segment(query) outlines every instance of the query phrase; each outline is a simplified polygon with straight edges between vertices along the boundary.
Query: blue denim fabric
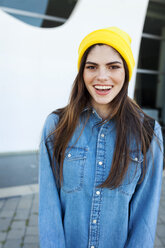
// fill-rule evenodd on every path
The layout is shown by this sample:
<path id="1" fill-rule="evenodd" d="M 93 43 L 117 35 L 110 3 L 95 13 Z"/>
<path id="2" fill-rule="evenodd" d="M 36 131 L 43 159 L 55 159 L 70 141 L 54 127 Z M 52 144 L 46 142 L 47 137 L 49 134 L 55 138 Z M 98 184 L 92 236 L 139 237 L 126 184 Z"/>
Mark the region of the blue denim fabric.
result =
<path id="1" fill-rule="evenodd" d="M 149 149 L 147 153 L 148 169 L 145 178 L 141 184 L 137 184 L 141 178 L 143 162 L 143 153 L 130 152 L 131 160 L 128 172 L 122 184 L 116 189 L 112 190 L 105 188 L 97 188 L 108 176 L 112 162 L 116 137 L 116 133 L 115 124 L 113 120 L 100 126 L 95 125 L 102 119 L 98 115 L 94 109 L 77 143 L 75 143 L 80 134 L 87 115 L 87 110 L 82 113 L 80 121 L 67 148 L 64 162 L 63 173 L 64 180 L 61 189 L 57 188 L 50 165 L 53 151 L 51 142 L 46 142 L 46 138 L 56 127 L 58 120 L 57 115 L 52 114 L 48 116 L 44 126 L 41 143 L 40 150 L 39 185 L 40 189 L 39 208 L 39 222 L 40 248 L 140 248 L 152 248 L 154 244 L 155 233 L 161 188 L 163 163 L 163 146 L 161 129 L 158 123 L 155 124 L 155 131 L 161 146 L 161 151 L 154 135 L 151 143 L 153 155 Z"/>

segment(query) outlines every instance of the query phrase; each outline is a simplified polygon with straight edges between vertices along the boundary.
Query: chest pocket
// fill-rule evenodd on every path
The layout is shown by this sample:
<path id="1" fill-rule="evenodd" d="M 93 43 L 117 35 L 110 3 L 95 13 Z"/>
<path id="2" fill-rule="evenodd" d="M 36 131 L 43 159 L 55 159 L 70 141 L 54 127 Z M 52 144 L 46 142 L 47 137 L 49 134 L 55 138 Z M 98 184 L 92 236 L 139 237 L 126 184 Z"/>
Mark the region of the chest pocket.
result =
<path id="1" fill-rule="evenodd" d="M 134 152 L 135 153 L 130 153 L 130 162 L 128 170 L 122 184 L 118 187 L 119 192 L 120 192 L 128 196 L 132 196 L 132 195 L 134 192 L 139 179 L 141 175 L 141 165 L 143 162 L 143 154 L 141 153 L 138 154 Z"/>
<path id="2" fill-rule="evenodd" d="M 80 191 L 82 189 L 84 181 L 84 170 L 86 159 L 87 151 L 88 149 L 87 148 L 73 147 L 69 148 L 69 147 L 66 149 L 64 162 L 63 167 L 63 179 L 62 190 L 67 193 L 71 193 L 76 191 Z"/>

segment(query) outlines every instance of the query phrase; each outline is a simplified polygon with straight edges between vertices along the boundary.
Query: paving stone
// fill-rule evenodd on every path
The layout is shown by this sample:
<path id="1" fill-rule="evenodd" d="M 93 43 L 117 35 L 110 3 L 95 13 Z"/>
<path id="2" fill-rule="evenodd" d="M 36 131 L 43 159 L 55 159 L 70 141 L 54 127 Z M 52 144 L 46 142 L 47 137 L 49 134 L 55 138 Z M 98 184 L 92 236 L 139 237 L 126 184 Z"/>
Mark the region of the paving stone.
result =
<path id="1" fill-rule="evenodd" d="M 38 209 L 39 207 L 38 202 L 33 202 L 32 208 L 31 211 L 33 213 L 38 213 Z"/>
<path id="2" fill-rule="evenodd" d="M 165 192 L 165 186 L 162 185 L 161 198 L 161 199 L 164 198 Z"/>
<path id="3" fill-rule="evenodd" d="M 19 229 L 15 230 L 13 229 L 9 231 L 8 234 L 7 239 L 10 240 L 8 239 L 12 240 L 11 239 L 15 240 L 23 238 L 24 234 L 25 234 L 25 230 L 22 229 L 18 230 Z"/>
<path id="4" fill-rule="evenodd" d="M 38 216 L 33 214 L 30 216 L 28 227 L 29 226 L 38 226 Z"/>
<path id="5" fill-rule="evenodd" d="M 31 207 L 33 198 L 32 197 L 28 197 L 27 199 L 27 197 L 23 197 L 20 201 L 18 205 L 18 209 L 29 209 Z"/>
<path id="6" fill-rule="evenodd" d="M 161 238 L 163 237 L 164 239 L 165 233 L 165 225 L 161 224 L 157 226 L 157 230 L 156 231 L 158 236 Z"/>
<path id="7" fill-rule="evenodd" d="M 163 181 L 162 186 L 161 193 L 161 197 L 165 195 L 165 185 Z M 165 177 L 164 176 L 164 178 L 165 178 Z"/>
<path id="8" fill-rule="evenodd" d="M 0 242 L 1 242 L 5 241 L 7 236 L 7 232 L 0 232 Z"/>
<path id="9" fill-rule="evenodd" d="M 33 203 L 36 204 L 39 202 L 39 194 L 37 193 L 38 194 L 34 194 L 33 197 Z"/>
<path id="10" fill-rule="evenodd" d="M 161 215 L 158 215 L 157 224 L 157 225 L 162 224 L 162 222 Z"/>
<path id="11" fill-rule="evenodd" d="M 160 202 L 159 212 L 158 213 L 162 215 L 165 215 L 165 211 L 163 210 L 165 210 L 162 204 Z"/>
<path id="12" fill-rule="evenodd" d="M 32 208 L 31 212 L 34 213 L 38 214 L 38 213 L 39 202 L 38 204 L 39 199 L 38 194 L 35 194 L 34 196 L 33 205 L 32 203 Z"/>
<path id="13" fill-rule="evenodd" d="M 165 248 L 165 237 L 162 237 L 160 238 L 163 245 Z"/>
<path id="14" fill-rule="evenodd" d="M 162 184 L 162 191 L 163 191 L 165 186 L 164 179 L 163 177 Z"/>
<path id="15" fill-rule="evenodd" d="M 27 235 L 26 237 L 25 235 L 24 244 L 29 243 L 33 244 L 31 243 L 35 244 L 38 244 L 39 242 L 38 236 L 33 236 L 35 235 L 31 236 L 33 235 Z"/>
<path id="16" fill-rule="evenodd" d="M 23 210 L 25 209 L 20 209 L 19 211 L 18 208 L 16 214 L 14 218 L 16 220 L 26 220 L 28 218 L 29 214 L 29 209 Z"/>
<path id="17" fill-rule="evenodd" d="M 161 200 L 159 201 L 164 202 L 165 200 L 165 193 L 163 192 L 161 196 Z"/>
<path id="18" fill-rule="evenodd" d="M 165 226 L 165 215 L 160 215 L 160 219 L 162 223 L 164 223 Z"/>
<path id="19" fill-rule="evenodd" d="M 38 216 L 38 207 L 34 208 L 31 209 L 31 214 L 34 215 Z"/>
<path id="20" fill-rule="evenodd" d="M 165 194 L 165 190 L 162 190 L 161 194 L 161 198 L 165 199 L 164 198 Z"/>
<path id="21" fill-rule="evenodd" d="M 161 202 L 159 208 L 159 213 L 161 214 L 165 214 L 164 211 L 164 209 L 162 205 L 161 206 Z"/>
<path id="22" fill-rule="evenodd" d="M 38 236 L 38 226 L 33 227 L 35 226 L 28 226 L 26 230 L 26 235 L 32 235 L 33 236 L 34 235 Z"/>
<path id="23" fill-rule="evenodd" d="M 4 246 L 2 247 L 5 248 L 21 248 L 21 242 L 23 242 L 19 239 L 20 240 L 7 240 Z"/>
<path id="24" fill-rule="evenodd" d="M 162 243 L 158 236 L 156 234 L 155 243 L 154 242 L 155 246 L 162 246 Z"/>
<path id="25" fill-rule="evenodd" d="M 2 243 L 0 243 L 0 248 L 2 248 Z"/>
<path id="26" fill-rule="evenodd" d="M 18 198 L 11 198 L 7 199 L 4 205 L 4 209 L 7 210 L 15 210 L 20 200 L 20 197 L 16 197 Z"/>
<path id="27" fill-rule="evenodd" d="M 30 201 L 22 201 L 20 205 L 18 206 L 17 210 L 24 209 L 28 209 L 28 211 L 31 207 L 32 203 L 32 201 L 28 202 Z"/>
<path id="28" fill-rule="evenodd" d="M 162 191 L 161 193 L 161 197 L 160 201 L 164 201 L 165 197 L 165 192 Z"/>
<path id="29" fill-rule="evenodd" d="M 25 195 L 24 198 L 26 200 L 31 200 L 32 199 L 33 201 L 34 195 L 35 194 L 27 194 L 29 195 Z"/>
<path id="30" fill-rule="evenodd" d="M 34 196 L 33 195 L 35 194 L 27 194 L 29 195 L 25 195 L 22 199 L 24 201 L 29 201 L 33 200 Z"/>
<path id="31" fill-rule="evenodd" d="M 26 221 L 24 220 L 20 220 L 22 221 L 13 221 L 11 227 L 13 229 L 22 229 L 26 227 Z"/>
<path id="32" fill-rule="evenodd" d="M 164 194 L 165 192 L 165 185 L 162 184 L 161 195 L 161 199 Z"/>
<path id="33" fill-rule="evenodd" d="M 33 202 L 33 206 L 37 206 L 38 208 L 39 202 L 38 198 L 34 198 Z"/>
<path id="34" fill-rule="evenodd" d="M 24 244 L 22 248 L 39 248 L 39 245 L 32 243 L 33 244 L 29 243 L 28 244 Z"/>
<path id="35" fill-rule="evenodd" d="M 161 194 L 164 194 L 165 192 L 165 187 L 164 180 L 162 184 Z"/>
<path id="36" fill-rule="evenodd" d="M 34 200 L 38 202 L 39 200 L 39 194 L 37 193 L 38 194 L 34 194 Z"/>
<path id="37" fill-rule="evenodd" d="M 2 208 L 5 202 L 5 200 L 0 200 L 0 210 Z"/>
<path id="38" fill-rule="evenodd" d="M 15 212 L 14 210 L 2 210 L 0 213 L 0 218 L 5 217 L 6 218 L 13 217 L 13 216 Z"/>
<path id="39" fill-rule="evenodd" d="M 158 217 L 163 223 L 165 219 L 165 214 L 163 213 L 165 210 L 163 211 L 164 210 L 160 211 L 159 210 Z"/>
<path id="40" fill-rule="evenodd" d="M 11 218 L 7 218 L 3 219 L 4 218 L 0 218 L 0 231 L 6 231 L 8 228 L 10 224 L 11 220 Z"/>
<path id="41" fill-rule="evenodd" d="M 165 209 L 165 200 L 160 203 L 160 204 L 163 209 Z"/>

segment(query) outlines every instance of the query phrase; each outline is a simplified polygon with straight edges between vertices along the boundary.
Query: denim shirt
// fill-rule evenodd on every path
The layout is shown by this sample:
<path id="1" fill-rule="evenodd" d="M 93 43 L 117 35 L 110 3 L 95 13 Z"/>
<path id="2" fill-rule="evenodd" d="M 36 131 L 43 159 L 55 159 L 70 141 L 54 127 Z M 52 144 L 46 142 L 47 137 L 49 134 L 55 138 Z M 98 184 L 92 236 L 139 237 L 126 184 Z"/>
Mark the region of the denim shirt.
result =
<path id="1" fill-rule="evenodd" d="M 161 145 L 159 146 L 154 135 L 151 142 L 152 154 L 149 148 L 147 154 L 148 170 L 142 183 L 138 184 L 142 176 L 143 154 L 135 152 L 130 153 L 131 161 L 129 165 L 129 169 L 121 185 L 117 188 L 112 190 L 107 188 L 97 188 L 108 176 L 112 162 L 116 138 L 116 130 L 114 121 L 105 122 L 102 126 L 95 125 L 102 120 L 94 109 L 91 114 L 80 137 L 80 135 L 88 110 L 86 110 L 82 113 L 82 117 L 66 150 L 63 168 L 63 184 L 59 190 L 53 176 L 52 170 L 50 165 L 52 158 L 53 151 L 51 142 L 46 142 L 47 136 L 55 129 L 58 122 L 58 116 L 54 114 L 50 114 L 47 118 L 44 127 L 40 147 L 39 186 L 39 224 L 40 248 L 140 248 L 153 248 L 154 242 L 158 211 L 160 197 L 163 165 L 163 146 L 162 135 L 160 125 L 156 121 L 154 130 Z"/>

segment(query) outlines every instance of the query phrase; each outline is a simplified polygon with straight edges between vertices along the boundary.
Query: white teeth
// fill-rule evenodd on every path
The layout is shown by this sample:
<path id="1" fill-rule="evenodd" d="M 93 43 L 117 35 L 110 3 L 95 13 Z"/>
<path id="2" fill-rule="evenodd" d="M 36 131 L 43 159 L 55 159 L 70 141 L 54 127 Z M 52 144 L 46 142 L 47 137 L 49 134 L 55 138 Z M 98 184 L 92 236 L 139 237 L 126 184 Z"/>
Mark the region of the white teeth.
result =
<path id="1" fill-rule="evenodd" d="M 96 85 L 94 86 L 96 89 L 103 90 L 108 90 L 112 88 L 112 86 L 102 86 Z"/>

